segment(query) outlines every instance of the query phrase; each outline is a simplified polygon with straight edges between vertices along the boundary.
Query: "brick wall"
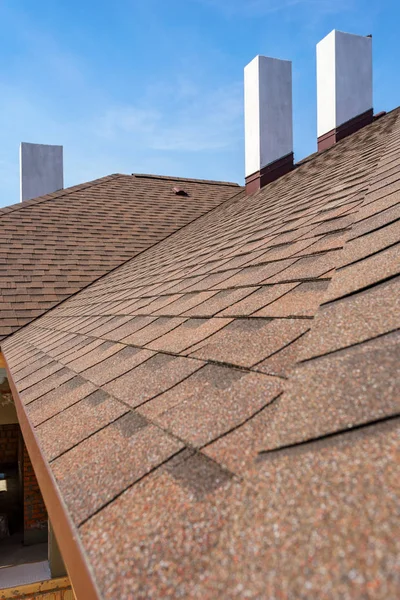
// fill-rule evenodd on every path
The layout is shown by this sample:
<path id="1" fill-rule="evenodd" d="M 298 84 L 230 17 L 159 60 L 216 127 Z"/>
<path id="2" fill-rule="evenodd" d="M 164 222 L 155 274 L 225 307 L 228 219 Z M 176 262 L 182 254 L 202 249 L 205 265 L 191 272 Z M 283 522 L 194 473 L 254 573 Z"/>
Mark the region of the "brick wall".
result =
<path id="1" fill-rule="evenodd" d="M 26 447 L 24 445 L 23 464 L 24 525 L 24 535 L 25 543 L 34 543 L 38 541 L 47 539 L 47 513 L 42 496 Z"/>
<path id="2" fill-rule="evenodd" d="M 5 463 L 17 463 L 18 457 L 18 448 L 19 428 L 19 424 L 10 424 L 8 425 L 0 425 L 0 464 Z"/>

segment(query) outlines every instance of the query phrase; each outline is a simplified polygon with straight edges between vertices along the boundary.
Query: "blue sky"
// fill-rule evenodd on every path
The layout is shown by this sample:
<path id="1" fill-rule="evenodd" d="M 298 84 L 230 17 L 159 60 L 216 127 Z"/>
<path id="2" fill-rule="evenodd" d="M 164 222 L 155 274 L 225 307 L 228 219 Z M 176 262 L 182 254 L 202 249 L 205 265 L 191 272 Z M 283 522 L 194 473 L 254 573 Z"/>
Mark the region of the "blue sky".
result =
<path id="1" fill-rule="evenodd" d="M 374 54 L 374 111 L 389 110 L 400 104 L 400 45 L 398 39 L 400 7 L 394 0 L 181 0 L 67 0 L 0 0 L 0 207 L 19 201 L 18 149 L 20 141 L 64 145 L 64 174 L 66 186 L 117 172 L 143 172 L 244 182 L 243 136 L 243 68 L 257 53 L 293 60 L 294 144 L 297 161 L 316 149 L 315 44 L 334 28 L 360 34 L 373 34 Z"/>

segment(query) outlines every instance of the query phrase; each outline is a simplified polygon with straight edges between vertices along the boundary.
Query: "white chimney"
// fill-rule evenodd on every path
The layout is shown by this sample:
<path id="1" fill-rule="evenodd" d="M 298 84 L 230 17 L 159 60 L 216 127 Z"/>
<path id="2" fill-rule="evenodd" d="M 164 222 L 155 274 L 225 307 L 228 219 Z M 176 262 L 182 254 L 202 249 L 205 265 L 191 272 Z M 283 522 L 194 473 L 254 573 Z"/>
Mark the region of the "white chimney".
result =
<path id="1" fill-rule="evenodd" d="M 292 113 L 292 62 L 263 56 L 257 56 L 244 68 L 245 106 L 245 163 L 246 193 L 252 193 L 291 170 L 293 166 L 293 136 Z"/>
<path id="2" fill-rule="evenodd" d="M 20 148 L 20 202 L 63 189 L 63 147 L 55 145 L 47 145 L 27 143 L 21 143 Z"/>
<path id="3" fill-rule="evenodd" d="M 317 123 L 318 149 L 323 150 L 372 121 L 373 117 L 372 84 L 372 38 L 334 30 L 317 44 L 316 52 L 317 58 Z"/>

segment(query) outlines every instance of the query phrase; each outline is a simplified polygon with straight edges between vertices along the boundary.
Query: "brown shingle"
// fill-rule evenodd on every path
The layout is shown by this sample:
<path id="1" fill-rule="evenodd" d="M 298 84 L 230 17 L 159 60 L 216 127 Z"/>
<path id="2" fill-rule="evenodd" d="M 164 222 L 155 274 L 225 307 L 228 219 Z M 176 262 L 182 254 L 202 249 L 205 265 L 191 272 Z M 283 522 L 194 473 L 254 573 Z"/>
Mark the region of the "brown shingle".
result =
<path id="1" fill-rule="evenodd" d="M 304 356 L 304 347 L 307 343 L 307 333 L 303 334 L 264 360 L 255 365 L 255 369 L 270 375 L 275 375 L 283 377 L 288 376 L 293 366 Z"/>
<path id="2" fill-rule="evenodd" d="M 182 597 L 196 597 L 209 600 L 219 597 L 236 599 L 247 598 L 318 598 L 323 590 L 327 598 L 373 598 L 379 600 L 396 597 L 398 586 L 396 574 L 387 564 L 394 565 L 398 554 L 397 523 L 398 452 L 399 432 L 398 422 L 359 432 L 355 432 L 326 444 L 312 447 L 308 453 L 294 454 L 273 461 L 266 458 L 259 466 L 260 482 L 257 487 L 238 483 L 226 484 L 202 501 L 196 501 L 191 492 L 166 472 L 154 474 L 130 489 L 83 526 L 80 530 L 84 546 L 106 600 L 128 597 L 175 597 L 178 590 Z M 153 499 L 157 497 L 164 510 L 159 510 Z M 302 551 L 293 552 L 293 547 Z"/>
<path id="3" fill-rule="evenodd" d="M 211 319 L 188 319 L 176 328 L 157 339 L 149 344 L 150 349 L 176 353 L 181 352 L 202 341 L 208 338 L 217 331 L 223 328 L 231 322 L 231 319 L 225 318 Z"/>
<path id="4" fill-rule="evenodd" d="M 241 288 L 230 290 L 225 290 L 217 293 L 209 299 L 184 313 L 184 316 L 205 317 L 210 317 L 219 312 L 219 316 L 223 315 L 223 309 L 229 307 L 255 291 L 259 288 L 248 288 Z"/>
<path id="5" fill-rule="evenodd" d="M 184 322 L 184 318 L 177 317 L 175 318 L 160 317 L 137 332 L 130 335 L 123 340 L 124 343 L 139 346 L 143 346 L 152 341 L 162 336 L 166 333 L 174 329 Z"/>
<path id="6" fill-rule="evenodd" d="M 290 173 L 251 196 L 241 194 L 131 260 L 1 344 L 12 374 L 36 377 L 25 365 L 35 362 L 45 375 L 48 365 L 96 360 L 79 377 L 65 368 L 21 391 L 34 427 L 48 434 L 48 452 L 57 452 L 57 432 L 67 451 L 49 464 L 71 519 L 77 524 L 89 565 L 105 600 L 130 597 L 244 598 L 367 597 L 381 600 L 394 597 L 393 566 L 398 556 L 394 501 L 397 482 L 394 427 L 399 412 L 397 294 L 398 257 L 392 244 L 397 240 L 393 209 L 396 203 L 400 134 L 397 110 L 330 148 L 302 162 Z M 87 397 L 94 391 L 88 377 L 110 395 L 110 414 L 89 408 Z M 111 424 L 117 400 L 128 413 Z M 125 344 L 161 345 L 159 354 Z M 40 278 L 25 283 L 33 297 L 40 284 Z M 186 314 L 151 314 L 176 308 Z M 71 432 L 60 426 L 71 413 Z M 131 320 L 115 321 L 128 310 Z M 144 195 L 148 211 L 152 211 L 151 199 Z"/>
<path id="7" fill-rule="evenodd" d="M 338 350 L 342 348 L 363 342 L 394 330 L 400 327 L 400 278 L 396 278 L 335 302 L 325 305 L 318 313 L 312 327 L 312 332 L 306 336 L 304 346 L 300 358 L 304 360 Z"/>
<path id="8" fill-rule="evenodd" d="M 175 385 L 187 377 L 192 373 L 202 367 L 203 362 L 187 358 L 170 356 L 165 354 L 157 354 L 132 370 L 104 386 L 106 391 L 134 407 L 138 406 L 147 401 L 156 395 Z"/>
<path id="9" fill-rule="evenodd" d="M 131 320 L 116 328 L 103 334 L 103 338 L 114 341 L 120 341 L 124 339 L 129 335 L 143 328 L 150 323 L 154 321 L 156 317 L 144 316 L 139 316 L 131 318 Z"/>
<path id="10" fill-rule="evenodd" d="M 49 391 L 53 390 L 74 377 L 75 373 L 68 369 L 64 368 L 35 384 L 26 390 L 21 392 L 21 397 L 24 404 L 27 404 L 38 398 L 40 398 Z"/>
<path id="11" fill-rule="evenodd" d="M 298 259 L 295 264 L 279 272 L 279 273 L 265 282 L 269 283 L 278 283 L 284 281 L 293 281 L 314 279 L 326 274 L 338 264 L 337 251 L 331 251 L 320 255 L 315 255 Z"/>
<path id="12" fill-rule="evenodd" d="M 148 350 L 140 350 L 136 348 L 128 347 L 123 347 L 123 349 L 94 366 L 82 372 L 82 377 L 94 383 L 99 386 L 101 386 L 126 373 L 148 359 L 155 353 Z"/>
<path id="13" fill-rule="evenodd" d="M 103 390 L 99 390 L 47 420 L 36 429 L 39 442 L 48 462 L 53 460 L 83 440 L 110 423 L 120 417 L 128 411 L 127 407 L 110 397 Z"/>
<path id="14" fill-rule="evenodd" d="M 210 298 L 218 292 L 211 292 L 207 291 L 209 292 L 186 293 L 181 296 L 176 300 L 151 313 L 157 315 L 180 315 L 195 306 Z"/>
<path id="15" fill-rule="evenodd" d="M 220 332 L 213 335 L 200 346 L 192 355 L 203 360 L 214 360 L 233 364 L 244 367 L 251 367 L 280 349 L 309 328 L 309 322 L 301 319 L 279 319 L 271 321 L 262 319 L 237 319 Z"/>
<path id="16" fill-rule="evenodd" d="M 340 266 L 345 266 L 353 262 L 355 262 L 384 249 L 399 242 L 400 240 L 399 223 L 395 222 L 378 230 L 362 236 L 350 240 L 346 246 L 346 251 L 340 264 Z"/>
<path id="17" fill-rule="evenodd" d="M 68 360 L 67 363 L 69 368 L 77 372 L 85 370 L 95 365 L 100 363 L 109 357 L 123 349 L 124 345 L 106 341 L 96 348 L 87 353 L 83 356 L 72 361 Z"/>
<path id="18" fill-rule="evenodd" d="M 22 322 L 15 320 L 8 326 L 4 321 L 0 322 L 0 337 L 6 336 L 64 299 L 130 258 L 156 243 L 237 193 L 240 189 L 237 185 L 183 180 L 190 197 L 186 198 L 174 195 L 171 191 L 174 179 L 120 175 L 114 175 L 8 207 L 0 210 L 0 226 L 5 234 L 0 237 L 0 261 L 8 265 L 0 284 L 0 296 L 6 294 L 13 308 L 19 311 L 26 309 L 26 320 Z M 32 283 L 37 280 L 35 300 L 32 304 Z"/>
<path id="19" fill-rule="evenodd" d="M 284 260 L 268 263 L 263 265 L 244 268 L 236 274 L 220 283 L 216 288 L 233 288 L 237 286 L 245 286 L 256 285 L 267 280 L 277 273 L 283 271 L 295 261 L 293 260 Z"/>
<path id="20" fill-rule="evenodd" d="M 400 273 L 400 244 L 397 245 L 343 268 L 338 272 L 338 276 L 333 280 L 327 294 L 326 301 L 331 301 L 358 291 Z"/>
<path id="21" fill-rule="evenodd" d="M 76 403 L 96 391 L 95 386 L 82 377 L 76 376 L 53 390 L 45 394 L 27 406 L 27 413 L 31 422 L 36 426 Z"/>
<path id="22" fill-rule="evenodd" d="M 285 386 L 285 393 L 279 401 L 279 409 L 275 411 L 264 433 L 264 450 L 276 448 L 339 431 L 397 414 L 400 410 L 400 380 L 395 375 L 400 358 L 400 334 L 397 332 L 306 363 L 296 368 Z"/>
<path id="23" fill-rule="evenodd" d="M 265 307 L 255 313 L 254 316 L 269 317 L 313 316 L 316 312 L 322 302 L 329 284 L 327 280 L 302 283 L 290 291 L 283 297 L 269 304 Z"/>
<path id="24" fill-rule="evenodd" d="M 284 284 L 267 286 L 263 286 L 260 288 L 255 288 L 255 292 L 241 300 L 241 301 L 234 303 L 219 314 L 222 316 L 247 316 L 251 315 L 256 311 L 272 302 L 294 288 L 298 284 L 294 283 Z"/>
<path id="25" fill-rule="evenodd" d="M 142 414 L 150 415 L 153 420 L 173 434 L 195 446 L 202 446 L 224 433 L 237 426 L 247 419 L 276 397 L 281 391 L 281 385 L 279 381 L 261 374 L 250 373 L 218 366 L 209 365 L 180 384 L 143 407 Z"/>
<path id="26" fill-rule="evenodd" d="M 98 432 L 54 461 L 52 467 L 59 486 L 75 524 L 80 523 L 145 474 L 183 448 L 183 444 L 148 422 L 140 416 L 130 412 L 119 420 Z"/>

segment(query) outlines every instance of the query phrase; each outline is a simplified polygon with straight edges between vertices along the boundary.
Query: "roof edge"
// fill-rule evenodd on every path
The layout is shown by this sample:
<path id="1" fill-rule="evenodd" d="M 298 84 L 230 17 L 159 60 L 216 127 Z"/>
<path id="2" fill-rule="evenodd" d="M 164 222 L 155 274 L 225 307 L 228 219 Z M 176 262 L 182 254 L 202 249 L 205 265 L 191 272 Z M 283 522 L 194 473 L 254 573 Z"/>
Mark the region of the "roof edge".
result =
<path id="1" fill-rule="evenodd" d="M 54 192 L 41 196 L 6 206 L 0 208 L 0 218 L 3 216 L 15 211 L 24 209 L 36 205 L 69 195 L 70 194 L 110 181 L 121 176 L 121 174 L 113 174 L 90 181 L 78 184 L 67 188 L 63 188 Z"/>
<path id="2" fill-rule="evenodd" d="M 14 211 L 26 208 L 52 200 L 66 196 L 72 193 L 78 192 L 84 189 L 101 184 L 120 177 L 135 177 L 141 179 L 151 179 L 156 180 L 185 182 L 219 186 L 240 188 L 242 187 L 239 183 L 214 180 L 197 179 L 159 175 L 134 173 L 130 174 L 114 173 L 103 177 L 58 190 L 54 192 L 34 198 L 2 207 L 0 207 L 0 217 Z"/>
<path id="3" fill-rule="evenodd" d="M 15 384 L 6 356 L 3 352 L 9 382 L 16 408 L 18 418 L 22 433 L 39 485 L 61 552 L 74 591 L 77 598 L 85 598 L 85 600 L 101 600 L 101 596 L 89 567 L 78 533 L 68 514 L 67 509 L 63 501 L 46 459 L 43 455 L 34 431 L 30 423 Z"/>
<path id="4" fill-rule="evenodd" d="M 231 187 L 243 187 L 238 183 L 234 182 L 230 182 L 218 180 L 211 180 L 192 178 L 178 177 L 161 175 L 136 173 L 132 173 L 132 176 L 143 179 L 150 179 L 182 182 L 195 183 L 210 185 L 224 186 Z"/>

